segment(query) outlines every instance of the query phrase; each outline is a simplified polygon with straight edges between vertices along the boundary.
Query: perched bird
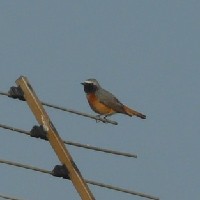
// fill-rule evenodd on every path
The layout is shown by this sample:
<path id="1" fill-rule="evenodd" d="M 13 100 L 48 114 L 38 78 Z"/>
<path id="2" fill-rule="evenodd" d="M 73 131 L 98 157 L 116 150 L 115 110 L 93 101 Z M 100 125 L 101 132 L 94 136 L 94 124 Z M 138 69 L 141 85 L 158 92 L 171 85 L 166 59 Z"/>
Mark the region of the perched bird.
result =
<path id="1" fill-rule="evenodd" d="M 146 115 L 145 115 L 134 110 L 121 103 L 113 94 L 102 88 L 96 79 L 87 79 L 87 80 L 82 83 L 81 83 L 84 87 L 84 91 L 85 91 L 88 102 L 92 110 L 100 115 L 104 115 L 106 117 L 112 115 L 116 113 L 120 113 L 125 114 L 131 117 L 134 116 L 140 117 L 142 119 L 146 119 Z"/>

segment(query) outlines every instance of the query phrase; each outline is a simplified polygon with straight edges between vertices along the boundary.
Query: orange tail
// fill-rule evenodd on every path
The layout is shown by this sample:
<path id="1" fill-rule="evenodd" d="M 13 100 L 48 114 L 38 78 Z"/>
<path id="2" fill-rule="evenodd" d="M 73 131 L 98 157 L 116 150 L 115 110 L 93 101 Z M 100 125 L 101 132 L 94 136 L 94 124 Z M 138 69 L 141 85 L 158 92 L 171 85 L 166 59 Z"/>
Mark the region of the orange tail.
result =
<path id="1" fill-rule="evenodd" d="M 142 119 L 146 119 L 146 115 L 143 115 L 143 114 L 131 109 L 124 105 L 124 109 L 126 113 L 124 114 L 126 114 L 132 117 L 132 116 L 136 116 L 141 118 Z"/>

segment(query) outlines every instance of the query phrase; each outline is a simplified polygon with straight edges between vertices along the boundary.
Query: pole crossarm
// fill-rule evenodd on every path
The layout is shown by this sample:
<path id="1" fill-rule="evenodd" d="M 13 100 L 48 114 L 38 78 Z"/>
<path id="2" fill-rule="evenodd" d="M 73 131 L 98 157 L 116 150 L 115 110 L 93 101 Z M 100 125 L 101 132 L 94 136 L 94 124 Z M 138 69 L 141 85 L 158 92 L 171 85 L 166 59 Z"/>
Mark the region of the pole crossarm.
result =
<path id="1" fill-rule="evenodd" d="M 39 124 L 43 126 L 44 129 L 47 133 L 47 137 L 51 145 L 58 157 L 60 161 L 67 169 L 69 173 L 69 177 L 80 196 L 82 200 L 95 200 L 95 199 L 88 186 L 85 181 L 80 172 L 63 142 L 45 110 L 43 107 L 41 102 L 36 95 L 34 91 L 27 78 L 23 76 L 20 76 L 16 81 L 16 83 L 21 89 L 23 91 L 24 97 L 27 103 L 35 116 L 35 117 Z"/>

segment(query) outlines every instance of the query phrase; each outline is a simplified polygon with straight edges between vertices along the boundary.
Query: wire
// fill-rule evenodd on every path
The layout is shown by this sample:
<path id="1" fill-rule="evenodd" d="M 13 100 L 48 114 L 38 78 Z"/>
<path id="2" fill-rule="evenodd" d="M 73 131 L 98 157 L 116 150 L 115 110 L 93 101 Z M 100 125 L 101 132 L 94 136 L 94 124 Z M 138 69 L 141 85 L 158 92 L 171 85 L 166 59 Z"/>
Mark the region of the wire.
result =
<path id="1" fill-rule="evenodd" d="M 35 167 L 28 165 L 23 164 L 16 162 L 9 161 L 1 159 L 0 158 L 0 163 L 7 164 L 8 165 L 15 166 L 20 168 L 29 169 L 33 171 L 35 171 L 47 174 L 51 174 L 52 175 L 51 171 L 46 170 Z"/>
<path id="2" fill-rule="evenodd" d="M 115 155 L 118 155 L 128 157 L 137 158 L 137 155 L 136 154 L 123 152 L 111 150 L 103 148 L 101 148 L 89 145 L 86 145 L 79 143 L 68 141 L 63 140 L 63 141 L 65 144 L 74 146 L 83 148 L 96 151 L 107 153 Z M 9 130 L 16 132 L 18 132 L 26 135 L 31 136 L 30 132 L 28 131 L 23 130 L 18 128 L 13 127 L 1 124 L 0 123 L 0 128 L 6 129 Z"/>
<path id="3" fill-rule="evenodd" d="M 7 96 L 9 97 L 9 93 L 4 92 L 0 92 L 0 95 Z"/>
<path id="4" fill-rule="evenodd" d="M 48 107 L 52 108 L 66 112 L 67 112 L 79 115 L 93 119 L 97 121 L 97 122 L 102 121 L 104 123 L 109 123 L 115 125 L 119 124 L 115 121 L 110 120 L 106 118 L 102 118 L 98 116 L 91 115 L 86 113 L 77 111 L 72 109 L 65 108 L 60 106 L 55 105 L 44 102 L 41 101 L 42 105 L 44 105 Z M 9 93 L 3 92 L 0 91 L 0 95 L 6 96 L 12 98 Z"/>
<path id="5" fill-rule="evenodd" d="M 110 123 L 115 125 L 119 124 L 117 122 L 103 118 L 99 118 L 98 116 L 90 115 L 86 113 L 81 112 L 51 104 L 44 102 L 41 101 L 42 104 L 48 107 L 67 112 L 72 113 L 86 117 L 93 119 L 97 121 L 101 121 L 105 123 Z M 87 183 L 101 187 L 118 191 L 129 194 L 147 198 L 150 199 L 159 200 L 159 198 L 139 192 L 137 192 L 125 189 L 119 187 L 115 187 L 111 185 L 106 184 L 93 181 L 89 180 L 85 180 Z M 68 141 L 64 141 L 65 144 L 71 145 L 84 148 L 107 153 L 129 157 L 134 157 L 135 159 L 138 155 L 133 154 L 116 151 L 101 148 L 88 145 L 85 145 L 78 143 Z M 50 171 L 34 167 L 27 165 L 23 165 L 19 163 L 9 162 L 11 161 L 0 160 L 0 163 L 2 163 L 15 166 L 40 172 L 52 175 L 52 172 Z M 30 132 L 20 129 L 0 124 L 0 127 L 5 129 L 9 129 L 9 130 L 25 134 L 30 136 Z M 9 93 L 1 92 L 0 91 L 0 95 L 2 95 L 10 97 Z"/>
<path id="6" fill-rule="evenodd" d="M 120 187 L 116 187 L 108 184 L 100 183 L 98 182 L 85 179 L 85 181 L 89 184 L 105 188 L 117 191 L 124 193 L 125 193 L 142 197 L 149 198 L 147 199 L 159 200 L 159 198 L 154 196 L 145 194 L 140 192 L 136 192 L 131 190 L 124 189 Z M 18 167 L 35 171 L 47 174 L 53 175 L 52 172 L 47 170 L 35 167 L 32 166 L 19 163 L 5 160 L 0 159 L 0 163 L 6 164 L 9 165 Z"/>
<path id="7" fill-rule="evenodd" d="M 139 192 L 133 191 L 126 189 L 122 189 L 124 188 L 114 186 L 107 184 L 99 183 L 91 181 L 88 181 L 89 184 L 92 184 L 97 186 L 102 187 L 109 189 L 110 189 L 121 192 L 129 194 L 138 196 L 148 198 L 148 199 L 159 200 L 159 198 L 151 195 L 146 194 Z"/>
<path id="8" fill-rule="evenodd" d="M 0 198 L 12 200 L 22 200 L 17 198 L 16 198 L 3 195 L 0 194 Z"/>
<path id="9" fill-rule="evenodd" d="M 76 111 L 72 109 L 69 109 L 55 105 L 44 102 L 41 102 L 42 104 L 43 105 L 56 109 L 64 111 L 71 113 L 72 113 L 86 117 L 93 119 L 94 119 L 98 122 L 99 121 L 101 121 L 105 123 L 110 123 L 114 125 L 117 125 L 118 123 L 114 121 L 110 120 L 106 118 L 101 118 L 98 116 L 91 115 L 83 112 Z"/>

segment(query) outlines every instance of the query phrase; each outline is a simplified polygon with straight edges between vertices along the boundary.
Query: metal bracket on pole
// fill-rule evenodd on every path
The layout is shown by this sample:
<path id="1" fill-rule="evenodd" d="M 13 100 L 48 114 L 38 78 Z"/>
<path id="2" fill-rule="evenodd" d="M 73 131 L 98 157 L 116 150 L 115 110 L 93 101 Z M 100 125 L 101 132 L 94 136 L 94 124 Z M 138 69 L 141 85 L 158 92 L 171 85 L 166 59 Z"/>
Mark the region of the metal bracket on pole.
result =
<path id="1" fill-rule="evenodd" d="M 67 149 L 59 135 L 53 124 L 50 119 L 33 89 L 28 81 L 27 77 L 21 76 L 16 81 L 16 83 L 19 87 L 23 93 L 24 97 L 24 98 L 35 116 L 35 117 L 38 122 L 43 128 L 46 133 L 47 131 L 46 137 L 47 135 L 48 140 L 58 157 L 61 163 L 65 166 L 69 173 L 69 177 L 80 196 L 82 200 L 95 200 L 95 199 L 89 188 L 76 165 Z"/>

